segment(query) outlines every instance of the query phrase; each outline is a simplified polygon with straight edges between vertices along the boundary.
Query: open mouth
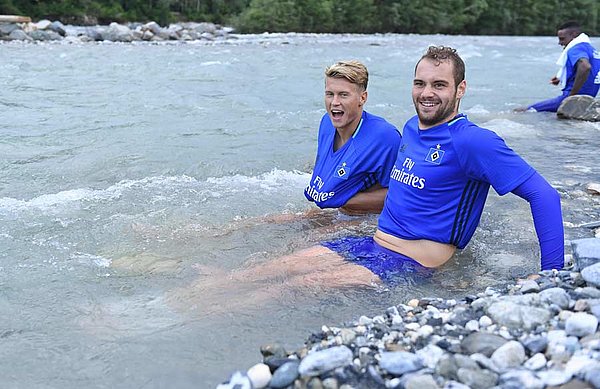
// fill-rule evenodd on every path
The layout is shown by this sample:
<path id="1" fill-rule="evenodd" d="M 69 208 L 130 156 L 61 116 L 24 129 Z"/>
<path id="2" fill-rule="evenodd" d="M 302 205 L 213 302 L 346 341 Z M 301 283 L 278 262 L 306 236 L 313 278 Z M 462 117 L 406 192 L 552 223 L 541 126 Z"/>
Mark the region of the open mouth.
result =
<path id="1" fill-rule="evenodd" d="M 343 116 L 344 112 L 345 111 L 337 110 L 331 110 L 331 113 L 332 117 L 337 118 L 339 118 Z"/>

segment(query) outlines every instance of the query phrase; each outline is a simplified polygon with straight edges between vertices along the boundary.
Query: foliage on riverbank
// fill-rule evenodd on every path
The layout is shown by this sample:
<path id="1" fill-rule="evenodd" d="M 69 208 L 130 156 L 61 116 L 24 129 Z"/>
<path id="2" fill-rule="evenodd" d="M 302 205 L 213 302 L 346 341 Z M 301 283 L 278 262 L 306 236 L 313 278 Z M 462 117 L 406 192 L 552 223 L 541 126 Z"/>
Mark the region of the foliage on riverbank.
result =
<path id="1" fill-rule="evenodd" d="M 422 0 L 44 0 L 0 0 L 0 14 L 22 14 L 36 19 L 53 19 L 72 24 L 107 24 L 113 21 L 121 22 L 134 21 L 144 22 L 155 21 L 162 25 L 173 22 L 190 21 L 207 21 L 235 26 L 239 32 L 258 33 L 266 31 L 273 32 L 340 32 L 367 33 L 386 32 L 430 34 L 434 33 L 488 35 L 554 35 L 557 25 L 567 20 L 578 20 L 589 35 L 600 35 L 600 3 L 595 0 L 450 0 L 444 2 L 433 2 Z"/>

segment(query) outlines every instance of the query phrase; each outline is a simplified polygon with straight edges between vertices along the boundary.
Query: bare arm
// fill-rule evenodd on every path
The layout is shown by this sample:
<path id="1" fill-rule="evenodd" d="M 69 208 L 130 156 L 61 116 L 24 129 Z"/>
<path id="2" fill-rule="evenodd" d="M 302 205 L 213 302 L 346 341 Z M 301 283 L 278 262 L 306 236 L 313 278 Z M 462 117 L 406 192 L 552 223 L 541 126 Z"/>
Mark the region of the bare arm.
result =
<path id="1" fill-rule="evenodd" d="M 384 202 L 388 189 L 382 187 L 378 184 L 377 184 L 367 190 L 358 193 L 346 202 L 339 210 L 344 213 L 350 215 L 359 215 L 371 213 L 379 213 L 382 211 Z"/>
<path id="2" fill-rule="evenodd" d="M 577 95 L 583 86 L 588 77 L 591 70 L 591 65 L 587 59 L 582 58 L 577 61 L 576 66 L 576 73 L 574 83 L 572 88 L 569 94 L 570 96 Z"/>

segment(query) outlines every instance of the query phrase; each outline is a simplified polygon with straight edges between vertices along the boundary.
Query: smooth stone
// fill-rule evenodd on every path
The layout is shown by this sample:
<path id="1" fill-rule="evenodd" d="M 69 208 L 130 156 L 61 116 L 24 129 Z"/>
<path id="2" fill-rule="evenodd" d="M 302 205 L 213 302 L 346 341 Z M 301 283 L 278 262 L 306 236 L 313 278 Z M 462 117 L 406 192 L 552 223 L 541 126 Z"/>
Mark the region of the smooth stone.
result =
<path id="1" fill-rule="evenodd" d="M 0 21 L 0 36 L 4 35 L 8 35 L 10 34 L 14 31 L 20 29 L 17 24 L 13 23 L 7 24 L 1 22 L 1 19 Z"/>
<path id="2" fill-rule="evenodd" d="M 539 353 L 545 351 L 548 345 L 548 340 L 546 337 L 538 336 L 530 336 L 523 341 L 523 345 L 528 349 L 531 354 Z"/>
<path id="3" fill-rule="evenodd" d="M 600 287 L 600 263 L 596 263 L 596 264 L 589 266 L 585 268 L 581 271 L 581 274 L 585 281 L 590 284 L 597 287 Z"/>
<path id="4" fill-rule="evenodd" d="M 572 119 L 590 121 L 600 121 L 600 100 L 597 100 L 590 96 L 586 95 L 576 95 L 567 97 L 563 100 L 557 110 L 556 116 L 561 119 Z"/>
<path id="5" fill-rule="evenodd" d="M 299 361 L 291 361 L 286 363 L 279 368 L 274 372 L 270 382 L 269 386 L 276 389 L 285 388 L 293 383 L 299 375 L 298 371 Z"/>
<path id="6" fill-rule="evenodd" d="M 477 364 L 483 368 L 491 371 L 495 373 L 500 373 L 501 369 L 498 367 L 494 361 L 484 355 L 479 353 L 475 353 L 475 354 L 470 355 L 470 358 L 474 360 Z"/>
<path id="7" fill-rule="evenodd" d="M 529 389 L 544 389 L 544 383 L 532 372 L 525 370 L 512 370 L 505 373 L 500 376 L 499 381 L 502 388 Z"/>
<path id="8" fill-rule="evenodd" d="M 487 311 L 488 315 L 498 324 L 511 328 L 528 330 L 532 330 L 538 326 L 547 323 L 551 316 L 551 313 L 546 309 L 530 306 L 520 305 L 510 301 L 500 301 L 490 305 Z M 533 294 L 528 294 L 526 296 L 530 296 Z"/>
<path id="9" fill-rule="evenodd" d="M 593 359 L 585 355 L 575 355 L 568 361 L 564 368 L 564 370 L 570 373 L 574 376 L 578 375 L 582 372 L 584 372 L 598 368 L 600 368 L 600 362 Z"/>
<path id="10" fill-rule="evenodd" d="M 467 385 L 473 389 L 487 389 L 495 386 L 498 380 L 498 375 L 494 373 L 482 369 L 478 369 L 458 368 L 457 374 L 459 381 Z"/>
<path id="11" fill-rule="evenodd" d="M 66 36 L 66 32 L 65 27 L 60 21 L 53 21 L 48 27 L 48 29 L 55 32 L 64 37 Z"/>
<path id="12" fill-rule="evenodd" d="M 443 389 L 471 389 L 469 386 L 462 383 L 456 381 L 450 380 L 451 381 L 447 381 L 444 386 Z"/>
<path id="13" fill-rule="evenodd" d="M 449 379 L 454 380 L 458 379 L 457 374 L 458 366 L 454 355 L 450 354 L 444 354 L 440 359 L 438 363 L 435 368 L 435 373 L 441 376 Z"/>
<path id="14" fill-rule="evenodd" d="M 546 366 L 547 360 L 543 353 L 536 353 L 524 363 L 524 367 L 529 370 L 538 370 Z"/>
<path id="15" fill-rule="evenodd" d="M 12 40 L 27 41 L 33 41 L 33 38 L 26 34 L 24 31 L 20 30 L 14 30 L 9 34 L 9 38 Z"/>
<path id="16" fill-rule="evenodd" d="M 556 288 L 551 288 L 544 290 L 539 293 L 540 299 L 543 303 L 549 304 L 554 304 L 558 305 L 561 309 L 565 309 L 569 307 L 570 298 L 568 294 L 565 290 L 561 288 L 555 287 Z"/>
<path id="17" fill-rule="evenodd" d="M 543 382 L 547 386 L 556 386 L 564 384 L 572 378 L 571 374 L 565 371 L 559 370 L 548 370 L 546 371 L 538 372 L 537 375 Z"/>
<path id="18" fill-rule="evenodd" d="M 287 353 L 285 349 L 282 345 L 275 343 L 273 344 L 269 344 L 261 346 L 260 349 L 261 355 L 266 358 L 271 356 L 279 358 L 285 358 L 287 357 Z"/>
<path id="19" fill-rule="evenodd" d="M 302 376 L 316 376 L 339 367 L 351 365 L 352 364 L 353 356 L 352 352 L 347 346 L 337 346 L 331 348 L 311 353 L 308 354 L 300 363 L 298 370 Z"/>
<path id="20" fill-rule="evenodd" d="M 600 368 L 597 368 L 589 370 L 585 373 L 585 381 L 592 385 L 595 389 L 600 389 Z"/>
<path id="21" fill-rule="evenodd" d="M 521 285 L 521 289 L 520 289 L 523 294 L 539 292 L 540 288 L 537 282 L 529 279 L 524 281 Z"/>
<path id="22" fill-rule="evenodd" d="M 492 355 L 490 359 L 501 369 L 507 369 L 519 366 L 524 362 L 526 358 L 525 351 L 524 347 L 519 342 L 515 341 L 509 341 L 497 349 Z"/>
<path id="23" fill-rule="evenodd" d="M 337 379 L 333 377 L 331 377 L 324 379 L 322 382 L 323 389 L 336 389 L 339 387 Z"/>
<path id="24" fill-rule="evenodd" d="M 588 314 L 584 312 L 576 312 L 566 320 L 565 327 L 566 333 L 569 335 L 573 335 L 579 337 L 583 337 L 595 333 L 598 326 L 598 319 L 593 315 Z"/>
<path id="25" fill-rule="evenodd" d="M 461 343 L 461 348 L 466 354 L 481 353 L 488 357 L 490 357 L 496 350 L 507 342 L 505 339 L 498 335 L 481 332 L 474 332 L 463 339 Z"/>
<path id="26" fill-rule="evenodd" d="M 432 375 L 425 374 L 412 374 L 404 380 L 403 385 L 404 389 L 440 389 L 436 382 Z"/>
<path id="27" fill-rule="evenodd" d="M 479 321 L 477 320 L 469 320 L 465 325 L 465 329 L 470 332 L 474 332 L 479 330 Z"/>
<path id="28" fill-rule="evenodd" d="M 596 238 L 586 238 L 582 239 L 571 241 L 571 245 L 573 250 L 573 256 L 575 261 L 576 269 L 580 270 L 600 262 L 600 239 Z"/>
<path id="29" fill-rule="evenodd" d="M 44 30 L 48 28 L 52 23 L 51 21 L 46 19 L 43 19 L 34 24 L 35 26 L 38 30 Z"/>
<path id="30" fill-rule="evenodd" d="M 57 41 L 62 39 L 62 36 L 55 32 L 47 30 L 37 30 L 30 32 L 29 35 L 33 40 L 40 41 Z"/>
<path id="31" fill-rule="evenodd" d="M 488 316 L 484 315 L 479 318 L 479 324 L 480 328 L 486 328 L 493 324 L 492 320 L 488 317 Z"/>
<path id="32" fill-rule="evenodd" d="M 421 349 L 416 351 L 415 354 L 420 357 L 424 365 L 425 366 L 434 369 L 437 365 L 440 359 L 444 355 L 444 351 L 438 346 L 432 344 L 428 344 L 428 345 Z"/>
<path id="33" fill-rule="evenodd" d="M 403 351 L 398 351 L 394 352 L 382 352 L 380 361 L 379 362 L 380 367 L 390 373 L 396 375 L 400 375 L 421 369 L 423 366 L 423 362 L 420 357 L 412 353 Z"/>
<path id="34" fill-rule="evenodd" d="M 271 371 L 267 365 L 263 363 L 258 363 L 250 368 L 246 373 L 252 384 L 254 389 L 261 389 L 267 387 L 272 377 Z"/>
<path id="35" fill-rule="evenodd" d="M 577 288 L 574 292 L 581 298 L 598 299 L 600 299 L 600 289 L 590 286 L 586 286 L 586 287 Z"/>
<path id="36" fill-rule="evenodd" d="M 469 356 L 468 356 L 461 354 L 455 354 L 454 356 L 458 368 L 475 369 L 479 369 L 479 366 L 475 360 Z M 480 355 L 484 355 L 482 354 L 477 354 Z"/>

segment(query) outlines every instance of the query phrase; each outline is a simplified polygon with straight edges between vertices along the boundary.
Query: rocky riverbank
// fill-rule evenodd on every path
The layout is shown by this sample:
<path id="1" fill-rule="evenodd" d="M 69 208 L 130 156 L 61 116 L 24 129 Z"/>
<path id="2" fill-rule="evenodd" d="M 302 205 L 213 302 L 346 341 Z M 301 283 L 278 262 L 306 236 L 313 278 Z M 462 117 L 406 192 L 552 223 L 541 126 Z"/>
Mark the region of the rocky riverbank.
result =
<path id="1" fill-rule="evenodd" d="M 539 389 L 546 388 L 600 388 L 600 333 L 598 327 L 600 316 L 600 237 L 572 241 L 573 264 L 561 271 L 545 271 L 499 290 L 489 288 L 480 294 L 456 300 L 426 298 L 391 307 L 379 316 L 362 318 L 339 327 L 324 327 L 309 337 L 302 348 L 291 352 L 278 345 L 268 345 L 261 348 L 263 360 L 245 372 L 238 371 L 217 388 L 312 388 L 339 389 L 362 388 L 402 388 L 413 389 L 436 388 L 454 389 L 513 388 Z M 588 225 L 596 229 L 596 236 L 600 235 L 600 222 Z"/>
<path id="2" fill-rule="evenodd" d="M 141 41 L 152 42 L 175 41 L 214 41 L 235 38 L 231 34 L 234 30 L 233 28 L 211 23 L 197 23 L 193 22 L 173 24 L 162 28 L 157 22 L 141 23 L 119 24 L 114 22 L 107 26 L 66 26 L 59 21 L 42 20 L 35 23 L 29 22 L 4 22 L 0 21 L 0 41 L 26 41 L 30 42 L 43 41 L 65 41 L 69 43 L 77 43 L 103 41 L 118 42 L 132 42 Z"/>

